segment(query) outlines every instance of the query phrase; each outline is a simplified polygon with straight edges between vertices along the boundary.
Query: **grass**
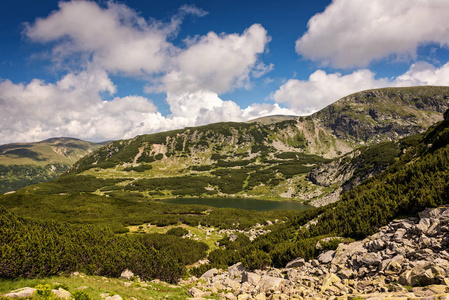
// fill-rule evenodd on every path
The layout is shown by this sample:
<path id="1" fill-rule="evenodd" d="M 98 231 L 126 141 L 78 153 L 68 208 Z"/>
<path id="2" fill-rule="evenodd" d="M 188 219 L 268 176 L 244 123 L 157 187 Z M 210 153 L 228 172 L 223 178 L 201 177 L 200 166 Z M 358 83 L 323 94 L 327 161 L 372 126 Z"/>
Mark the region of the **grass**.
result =
<path id="1" fill-rule="evenodd" d="M 141 282 L 95 276 L 89 276 L 82 274 L 79 276 L 69 276 L 71 277 L 58 276 L 46 278 L 32 279 L 0 279 L 0 296 L 14 290 L 25 287 L 35 287 L 40 284 L 48 284 L 52 286 L 62 285 L 68 288 L 68 291 L 72 293 L 80 289 L 88 293 L 92 300 L 101 300 L 100 295 L 104 293 L 111 295 L 119 294 L 125 300 L 134 297 L 138 299 L 185 299 L 189 297 L 187 287 L 180 285 L 172 285 L 162 282 Z M 37 297 L 33 299 L 43 299 Z M 131 286 L 125 286 L 126 283 Z"/>

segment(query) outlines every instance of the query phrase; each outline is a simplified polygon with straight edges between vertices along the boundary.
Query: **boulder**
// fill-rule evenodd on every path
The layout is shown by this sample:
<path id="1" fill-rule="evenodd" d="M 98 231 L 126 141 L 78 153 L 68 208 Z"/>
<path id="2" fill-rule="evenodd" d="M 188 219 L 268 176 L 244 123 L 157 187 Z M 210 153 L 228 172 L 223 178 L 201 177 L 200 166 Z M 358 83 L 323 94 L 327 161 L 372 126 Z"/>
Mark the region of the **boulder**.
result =
<path id="1" fill-rule="evenodd" d="M 28 287 L 25 287 L 23 288 L 11 291 L 10 293 L 4 295 L 5 298 L 28 298 L 32 296 L 36 291 L 36 289 Z"/>
<path id="2" fill-rule="evenodd" d="M 403 238 L 406 233 L 406 229 L 402 228 L 398 228 L 400 229 L 397 229 L 393 237 L 393 240 L 396 242 L 401 242 Z"/>
<path id="3" fill-rule="evenodd" d="M 369 252 L 371 253 L 366 253 L 362 255 L 358 258 L 358 262 L 370 266 L 375 265 L 379 265 L 382 261 L 382 257 L 376 252 Z"/>
<path id="4" fill-rule="evenodd" d="M 212 269 L 211 269 L 207 271 L 203 274 L 202 274 L 200 278 L 203 279 L 209 279 L 215 276 L 219 272 L 218 269 L 214 268 Z"/>
<path id="5" fill-rule="evenodd" d="M 121 279 L 130 280 L 132 280 L 134 277 L 134 273 L 131 271 L 127 269 L 123 271 L 120 276 Z"/>
<path id="6" fill-rule="evenodd" d="M 324 264 L 330 263 L 332 260 L 335 254 L 335 251 L 331 250 L 328 251 L 323 253 L 321 253 L 318 257 L 318 261 Z"/>
<path id="7" fill-rule="evenodd" d="M 268 276 L 262 276 L 259 282 L 260 291 L 263 292 L 265 292 L 279 290 L 280 284 L 284 282 L 287 281 L 281 278 L 280 278 Z"/>
<path id="8" fill-rule="evenodd" d="M 245 270 L 244 266 L 240 262 L 228 267 L 228 272 L 230 277 L 233 278 L 242 276 L 242 274 Z"/>
<path id="9" fill-rule="evenodd" d="M 261 278 L 261 276 L 255 273 L 251 272 L 247 272 L 245 271 L 242 275 L 242 283 L 246 282 L 251 285 L 256 286 L 259 282 Z"/>
<path id="10" fill-rule="evenodd" d="M 301 267 L 305 265 L 305 261 L 304 258 L 298 257 L 300 258 L 297 258 L 287 263 L 286 268 L 290 268 Z"/>
<path id="11" fill-rule="evenodd" d="M 123 300 L 123 298 L 119 295 L 116 295 L 112 296 L 106 297 L 106 300 Z"/>
<path id="12" fill-rule="evenodd" d="M 384 241 L 380 239 L 376 239 L 368 243 L 368 248 L 373 251 L 379 251 L 385 249 L 387 245 Z"/>
<path id="13" fill-rule="evenodd" d="M 329 273 L 324 277 L 321 289 L 321 292 L 324 292 L 335 283 L 340 282 L 341 282 L 341 279 L 339 277 L 332 273 Z"/>
<path id="14" fill-rule="evenodd" d="M 202 291 L 195 287 L 193 287 L 189 290 L 189 294 L 194 297 L 196 298 L 200 298 L 204 296 L 205 294 L 206 293 Z"/>
<path id="15" fill-rule="evenodd" d="M 53 289 L 52 291 L 56 298 L 63 299 L 70 299 L 71 297 L 71 293 L 68 291 L 61 288 L 57 289 Z"/>

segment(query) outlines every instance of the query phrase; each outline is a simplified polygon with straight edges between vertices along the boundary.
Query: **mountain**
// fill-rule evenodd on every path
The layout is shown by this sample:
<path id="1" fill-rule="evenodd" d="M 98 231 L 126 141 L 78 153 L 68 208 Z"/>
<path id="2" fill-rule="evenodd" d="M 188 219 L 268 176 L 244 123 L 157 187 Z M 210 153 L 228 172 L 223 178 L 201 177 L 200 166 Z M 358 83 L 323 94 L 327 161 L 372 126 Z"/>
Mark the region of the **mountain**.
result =
<path id="1" fill-rule="evenodd" d="M 395 141 L 405 136 L 422 132 L 435 122 L 442 120 L 443 114 L 449 107 L 449 87 L 413 87 L 409 88 L 391 88 L 365 91 L 348 96 L 310 116 L 284 120 L 279 122 L 219 123 L 155 134 L 138 136 L 132 139 L 113 142 L 84 157 L 69 170 L 69 175 L 88 175 L 97 178 L 122 178 L 126 183 L 115 184 L 98 191 L 102 195 L 118 191 L 139 194 L 155 199 L 182 196 L 195 197 L 228 196 L 253 197 L 269 199 L 289 199 L 309 201 L 318 206 L 335 201 L 343 190 L 356 185 L 366 178 L 379 173 L 387 167 L 399 153 L 399 146 Z M 319 179 L 319 173 L 326 177 L 329 172 L 340 175 L 326 183 Z M 378 151 L 384 151 L 382 158 L 370 162 L 370 157 Z M 346 177 L 342 177 L 344 169 L 348 172 Z M 351 184 L 345 182 L 354 176 Z M 379 146 L 374 146 L 380 142 L 386 143 Z"/>
<path id="2" fill-rule="evenodd" d="M 54 179 L 67 170 L 71 165 L 84 156 L 99 148 L 102 144 L 88 142 L 72 138 L 53 138 L 38 142 L 30 143 L 16 143 L 0 145 L 0 193 L 16 190 L 25 186 Z"/>

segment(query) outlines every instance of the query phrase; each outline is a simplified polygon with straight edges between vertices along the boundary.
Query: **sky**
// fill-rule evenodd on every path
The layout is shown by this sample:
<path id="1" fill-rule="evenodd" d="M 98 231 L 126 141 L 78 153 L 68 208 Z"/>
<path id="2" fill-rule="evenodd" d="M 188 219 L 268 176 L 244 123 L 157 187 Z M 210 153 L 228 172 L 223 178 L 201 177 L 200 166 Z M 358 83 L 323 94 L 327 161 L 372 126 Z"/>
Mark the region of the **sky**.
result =
<path id="1" fill-rule="evenodd" d="M 351 93 L 374 88 L 425 85 L 449 85 L 449 0 L 318 0 L 314 1 L 292 0 L 267 1 L 263 0 L 125 0 L 121 1 L 91 0 L 2 0 L 0 12 L 0 144 L 37 141 L 53 137 L 72 137 L 92 141 L 101 141 L 132 138 L 138 135 L 225 121 L 245 121 L 268 115 L 307 115 L 319 110 Z"/>

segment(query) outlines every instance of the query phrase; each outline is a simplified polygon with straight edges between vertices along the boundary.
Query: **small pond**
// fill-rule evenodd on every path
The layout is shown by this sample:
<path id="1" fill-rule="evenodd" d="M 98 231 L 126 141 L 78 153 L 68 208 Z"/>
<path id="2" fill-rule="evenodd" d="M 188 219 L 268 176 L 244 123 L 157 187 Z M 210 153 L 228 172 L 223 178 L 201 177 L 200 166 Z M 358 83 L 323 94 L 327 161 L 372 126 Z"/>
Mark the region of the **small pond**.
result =
<path id="1" fill-rule="evenodd" d="M 241 198 L 178 198 L 172 199 L 161 200 L 161 202 L 175 204 L 190 204 L 203 205 L 221 208 L 238 208 L 243 209 L 260 211 L 283 210 L 306 210 L 312 208 L 312 206 L 293 201 L 283 201 L 281 202 L 277 201 L 261 200 L 257 199 Z"/>

